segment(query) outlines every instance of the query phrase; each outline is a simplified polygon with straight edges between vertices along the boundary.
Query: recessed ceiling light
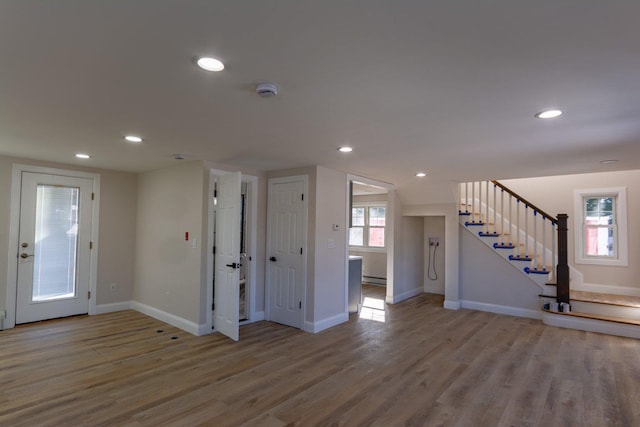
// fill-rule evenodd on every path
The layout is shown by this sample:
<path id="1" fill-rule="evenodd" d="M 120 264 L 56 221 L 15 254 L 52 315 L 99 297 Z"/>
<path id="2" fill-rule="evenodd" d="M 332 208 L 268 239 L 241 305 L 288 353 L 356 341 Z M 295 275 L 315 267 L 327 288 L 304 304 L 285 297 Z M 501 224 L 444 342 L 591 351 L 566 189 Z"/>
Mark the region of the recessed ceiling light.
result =
<path id="1" fill-rule="evenodd" d="M 606 165 L 614 164 L 618 162 L 618 160 L 612 159 L 610 160 L 604 160 L 600 162 L 601 164 Z"/>
<path id="2" fill-rule="evenodd" d="M 347 146 L 343 146 L 338 149 L 338 151 L 345 153 L 348 153 L 353 151 L 353 148 Z"/>
<path id="3" fill-rule="evenodd" d="M 424 172 L 417 172 L 415 176 L 418 177 L 425 177 L 426 175 L 426 173 Z"/>
<path id="4" fill-rule="evenodd" d="M 201 68 L 208 71 L 217 72 L 224 70 L 224 64 L 219 60 L 215 58 L 209 57 L 202 57 L 197 60 L 197 65 Z"/>
<path id="5" fill-rule="evenodd" d="M 74 157 L 82 159 L 88 159 L 92 157 L 88 154 L 78 153 L 74 155 L 76 156 Z"/>
<path id="6" fill-rule="evenodd" d="M 123 138 L 126 140 L 133 143 L 139 143 L 143 141 L 143 140 L 141 137 L 133 135 L 128 135 Z"/>
<path id="7" fill-rule="evenodd" d="M 535 115 L 536 118 L 547 119 L 554 118 L 559 116 L 563 114 L 563 111 L 556 109 L 552 109 L 548 110 L 542 111 L 536 114 Z"/>

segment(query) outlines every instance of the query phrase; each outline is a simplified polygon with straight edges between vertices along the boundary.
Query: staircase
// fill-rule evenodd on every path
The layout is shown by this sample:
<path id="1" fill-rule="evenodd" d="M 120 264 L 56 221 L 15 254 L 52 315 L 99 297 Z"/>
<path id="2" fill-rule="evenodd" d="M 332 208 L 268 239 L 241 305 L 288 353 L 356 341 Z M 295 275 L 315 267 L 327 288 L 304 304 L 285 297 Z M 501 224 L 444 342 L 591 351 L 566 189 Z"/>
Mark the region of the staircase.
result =
<path id="1" fill-rule="evenodd" d="M 540 318 L 549 325 L 636 338 L 640 339 L 640 298 L 581 291 L 582 274 L 567 263 L 567 215 L 552 216 L 496 181 L 477 181 L 459 184 L 459 216 L 461 225 L 484 243 L 487 247 L 505 259 L 540 289 Z"/>

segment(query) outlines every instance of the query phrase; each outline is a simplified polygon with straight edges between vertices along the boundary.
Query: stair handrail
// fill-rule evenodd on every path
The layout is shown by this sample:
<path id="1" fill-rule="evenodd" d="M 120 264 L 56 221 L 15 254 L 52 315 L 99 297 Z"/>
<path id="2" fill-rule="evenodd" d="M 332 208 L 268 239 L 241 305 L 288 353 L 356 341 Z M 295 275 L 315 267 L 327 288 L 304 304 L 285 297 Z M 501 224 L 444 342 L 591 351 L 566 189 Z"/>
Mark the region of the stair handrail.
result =
<path id="1" fill-rule="evenodd" d="M 491 180 L 491 184 L 492 183 L 500 188 L 523 203 L 527 206 L 533 209 L 544 217 L 546 218 L 554 224 L 557 224 L 558 221 L 557 218 L 549 214 L 513 191 L 499 182 L 495 180 Z"/>

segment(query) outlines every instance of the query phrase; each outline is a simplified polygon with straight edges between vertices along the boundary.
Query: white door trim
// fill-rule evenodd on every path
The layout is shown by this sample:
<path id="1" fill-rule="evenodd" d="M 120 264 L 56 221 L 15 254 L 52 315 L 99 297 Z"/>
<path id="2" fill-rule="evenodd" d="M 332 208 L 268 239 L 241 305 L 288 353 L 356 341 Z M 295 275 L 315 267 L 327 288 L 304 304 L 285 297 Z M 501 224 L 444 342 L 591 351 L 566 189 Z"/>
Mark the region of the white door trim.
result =
<path id="1" fill-rule="evenodd" d="M 271 320 L 270 306 L 271 298 L 271 290 L 270 275 L 267 271 L 269 267 L 269 250 L 271 246 L 271 239 L 270 202 L 272 195 L 272 184 L 290 183 L 303 181 L 303 193 L 305 197 L 303 204 L 302 245 L 304 252 L 302 259 L 302 271 L 301 296 L 302 304 L 300 324 L 300 329 L 311 332 L 305 329 L 306 322 L 307 294 L 307 261 L 309 253 L 308 240 L 308 205 L 310 197 L 308 187 L 308 175 L 298 175 L 294 176 L 272 178 L 268 179 L 267 188 L 268 186 L 267 209 L 267 226 L 265 264 L 265 319 Z"/>
<path id="2" fill-rule="evenodd" d="M 90 273 L 89 288 L 91 295 L 89 302 L 89 315 L 96 314 L 97 286 L 98 247 L 100 184 L 100 174 L 22 164 L 14 164 L 12 170 L 12 176 L 10 210 L 9 244 L 7 268 L 7 279 L 6 318 L 3 326 L 6 329 L 15 327 L 16 318 L 17 274 L 16 249 L 19 243 L 20 199 L 21 192 L 22 172 L 28 172 L 91 179 L 93 183 L 92 191 L 95 195 L 92 207 L 92 223 L 90 240 L 94 243 L 90 255 Z"/>
<path id="3" fill-rule="evenodd" d="M 241 174 L 241 182 L 247 182 L 251 184 L 248 219 L 250 222 L 248 240 L 252 260 L 249 267 L 249 281 L 248 285 L 249 293 L 249 322 L 253 322 L 259 320 L 263 320 L 262 317 L 257 315 L 255 298 L 256 294 L 256 274 L 257 252 L 257 232 L 258 180 L 257 176 Z M 207 252 L 206 297 L 206 334 L 213 333 L 213 317 L 211 307 L 213 296 L 213 279 L 214 275 L 213 266 L 213 254 L 211 249 L 214 245 L 214 233 L 213 213 L 215 208 L 213 202 L 215 177 L 233 172 L 216 169 L 210 169 L 209 174 L 208 208 L 207 219 Z"/>

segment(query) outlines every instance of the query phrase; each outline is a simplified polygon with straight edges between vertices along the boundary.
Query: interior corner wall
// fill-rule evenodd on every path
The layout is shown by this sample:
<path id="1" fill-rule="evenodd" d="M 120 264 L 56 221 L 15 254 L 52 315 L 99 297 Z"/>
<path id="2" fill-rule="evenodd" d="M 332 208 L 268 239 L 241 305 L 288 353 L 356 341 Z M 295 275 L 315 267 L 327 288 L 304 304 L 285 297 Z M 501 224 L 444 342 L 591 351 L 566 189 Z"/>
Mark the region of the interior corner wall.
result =
<path id="1" fill-rule="evenodd" d="M 401 300 L 406 298 L 423 292 L 424 284 L 424 255 L 425 251 L 424 238 L 424 219 L 417 217 L 402 216 L 400 257 L 402 274 L 399 281 L 396 277 L 396 291 L 395 295 L 400 297 Z"/>
<path id="2" fill-rule="evenodd" d="M 130 301 L 133 295 L 136 227 L 137 174 L 125 172 L 85 167 L 76 165 L 55 163 L 15 157 L 0 156 L 0 309 L 6 309 L 7 283 L 7 264 L 8 260 L 12 169 L 14 164 L 20 164 L 95 173 L 100 175 L 99 242 L 96 304 L 104 304 Z M 117 284 L 115 293 L 109 288 L 112 283 Z"/>
<path id="3" fill-rule="evenodd" d="M 552 215 L 560 213 L 565 213 L 569 215 L 568 247 L 569 253 L 569 263 L 584 275 L 584 283 L 630 288 L 640 292 L 640 263 L 634 261 L 640 259 L 640 223 L 635 216 L 640 210 L 640 170 L 620 171 L 520 179 L 500 180 L 503 184 Z M 627 187 L 627 195 L 628 258 L 630 261 L 628 267 L 579 264 L 575 263 L 574 220 L 573 191 L 580 189 L 593 189 L 610 187 Z"/>
<path id="4" fill-rule="evenodd" d="M 445 216 L 424 216 L 424 253 L 425 257 L 424 262 L 424 292 L 440 294 L 444 295 L 445 291 L 445 253 L 446 249 L 445 228 Z M 429 238 L 435 238 L 439 239 L 439 246 L 429 246 Z"/>
<path id="5" fill-rule="evenodd" d="M 145 173 L 139 175 L 136 244 L 134 300 L 137 302 L 201 326 L 206 320 L 206 314 L 201 309 L 203 244 L 206 240 L 203 227 L 204 197 L 204 171 L 203 162 L 195 161 Z M 185 241 L 185 232 L 189 232 L 189 241 Z"/>
<path id="6" fill-rule="evenodd" d="M 347 237 L 348 224 L 345 223 L 347 208 L 346 173 L 336 171 L 317 166 L 315 212 L 315 241 L 314 302 L 314 322 L 319 322 L 345 313 L 347 309 L 345 298 L 345 279 L 348 266 Z M 338 224 L 339 230 L 332 229 L 334 224 Z"/>

